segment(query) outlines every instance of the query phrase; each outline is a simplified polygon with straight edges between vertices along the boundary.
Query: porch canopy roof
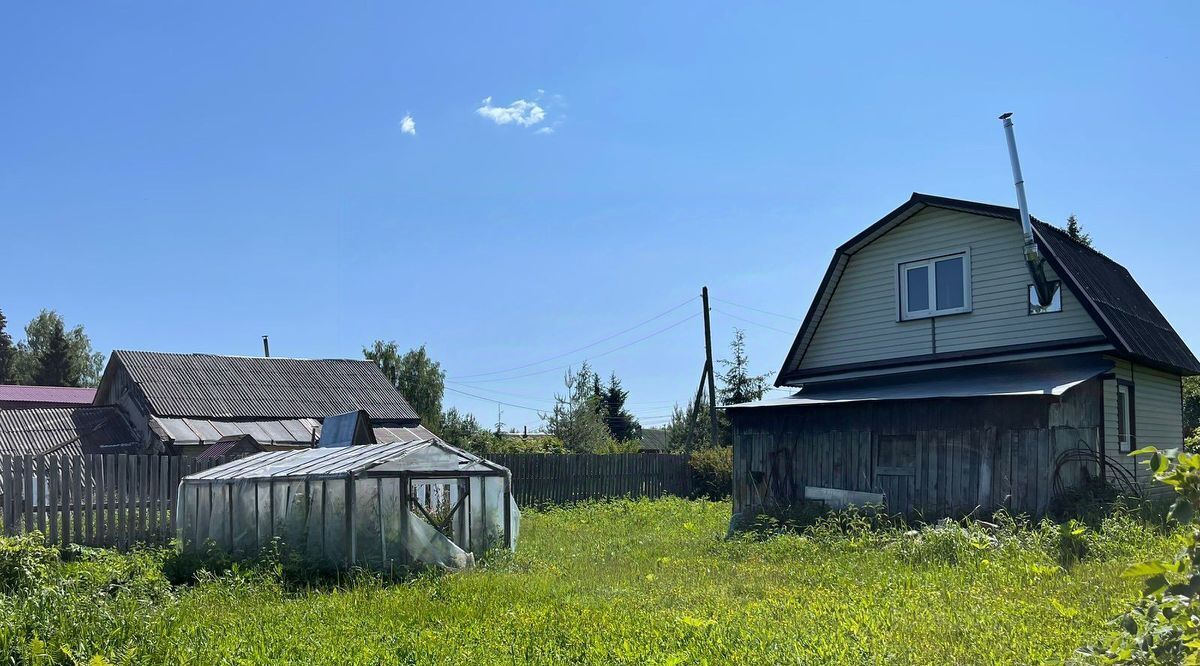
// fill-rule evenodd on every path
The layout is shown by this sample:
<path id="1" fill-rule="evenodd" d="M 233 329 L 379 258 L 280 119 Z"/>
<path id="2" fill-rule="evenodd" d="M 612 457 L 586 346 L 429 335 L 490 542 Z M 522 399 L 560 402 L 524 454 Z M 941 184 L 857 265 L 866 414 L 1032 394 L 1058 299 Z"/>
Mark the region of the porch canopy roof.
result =
<path id="1" fill-rule="evenodd" d="M 1059 396 L 1075 386 L 1112 369 L 1113 362 L 1096 355 L 1078 355 L 937 369 L 918 372 L 884 375 L 840 381 L 807 384 L 791 396 L 731 405 L 726 409 L 738 409 L 814 405 L 852 402 L 993 396 Z"/>

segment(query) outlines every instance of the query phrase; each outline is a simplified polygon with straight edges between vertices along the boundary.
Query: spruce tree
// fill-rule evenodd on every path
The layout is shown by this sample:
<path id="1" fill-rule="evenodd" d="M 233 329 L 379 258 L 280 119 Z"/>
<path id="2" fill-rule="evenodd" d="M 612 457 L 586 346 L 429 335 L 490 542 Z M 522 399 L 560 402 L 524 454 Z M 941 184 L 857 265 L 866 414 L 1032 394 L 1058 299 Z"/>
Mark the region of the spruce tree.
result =
<path id="1" fill-rule="evenodd" d="M 72 363 L 70 343 L 67 338 L 61 321 L 57 321 L 52 327 L 44 350 L 38 360 L 38 365 L 34 378 L 35 384 L 45 386 L 77 386 L 77 378 L 72 377 Z"/>
<path id="2" fill-rule="evenodd" d="M 628 397 L 628 391 L 624 389 L 616 375 L 612 372 L 609 382 L 601 391 L 600 396 L 604 406 L 606 420 L 613 439 L 622 442 L 639 439 L 641 435 L 642 426 L 633 415 L 625 409 L 625 404 Z"/>
<path id="3" fill-rule="evenodd" d="M 16 383 L 15 372 L 16 348 L 10 335 L 6 330 L 7 321 L 2 311 L 0 311 L 0 384 L 9 384 Z"/>
<path id="4" fill-rule="evenodd" d="M 1068 217 L 1066 231 L 1072 239 L 1090 248 L 1093 247 L 1092 240 L 1090 234 L 1084 232 L 1075 215 L 1073 214 Z"/>
<path id="5" fill-rule="evenodd" d="M 718 364 L 726 368 L 724 372 L 717 375 L 722 386 L 718 391 L 718 398 L 721 404 L 730 405 L 760 400 L 769 388 L 767 381 L 771 373 L 752 376 L 749 372 L 749 361 L 745 348 L 744 330 L 734 328 L 734 337 L 730 344 L 730 349 L 733 354 L 733 360 L 718 360 Z"/>

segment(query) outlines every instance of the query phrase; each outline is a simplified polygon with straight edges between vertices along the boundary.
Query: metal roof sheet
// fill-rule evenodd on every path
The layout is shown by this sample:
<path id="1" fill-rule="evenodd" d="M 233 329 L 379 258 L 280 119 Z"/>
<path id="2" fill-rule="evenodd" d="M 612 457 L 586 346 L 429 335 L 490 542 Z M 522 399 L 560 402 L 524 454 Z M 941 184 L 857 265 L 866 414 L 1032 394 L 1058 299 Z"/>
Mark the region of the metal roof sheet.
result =
<path id="1" fill-rule="evenodd" d="M 429 430 L 423 426 L 417 426 L 409 427 L 384 427 L 378 426 L 372 428 L 377 442 L 384 443 L 404 442 L 416 440 L 432 439 L 436 436 Z"/>
<path id="2" fill-rule="evenodd" d="M 362 473 L 387 464 L 390 472 L 405 469 L 454 472 L 476 470 L 488 470 L 504 473 L 507 469 L 435 439 L 425 440 L 361 446 L 308 449 L 296 451 L 265 452 L 202 471 L 184 478 L 190 481 L 221 481 L 341 476 Z"/>
<path id="3" fill-rule="evenodd" d="M 238 421 L 210 419 L 165 417 L 151 416 L 151 424 L 171 438 L 174 445 L 194 445 L 211 444 L 226 436 L 248 434 L 261 444 L 309 445 L 315 440 L 314 432 L 319 433 L 322 425 L 315 419 L 286 419 L 251 421 Z"/>
<path id="4" fill-rule="evenodd" d="M 228 419 L 281 419 L 322 418 L 360 409 L 366 411 L 373 420 L 417 421 L 419 417 L 373 362 L 366 360 L 338 359 L 298 359 L 271 357 L 244 357 L 117 350 L 113 355 L 145 396 L 153 413 L 158 416 Z"/>
<path id="5" fill-rule="evenodd" d="M 806 384 L 796 393 L 790 396 L 734 405 L 727 409 L 813 405 L 848 402 L 991 396 L 1058 396 L 1077 385 L 1112 369 L 1113 363 L 1097 355 L 1084 355 L 961 367 L 891 375 L 874 376 L 860 379 Z"/>
<path id="6" fill-rule="evenodd" d="M 95 396 L 96 388 L 37 386 L 0 384 L 0 402 L 47 403 L 58 405 L 91 405 Z"/>
<path id="7" fill-rule="evenodd" d="M 56 450 L 70 454 L 132 453 L 136 447 L 137 438 L 117 407 L 113 406 L 31 409 L 0 409 L 0 454 L 19 455 L 37 455 Z"/>

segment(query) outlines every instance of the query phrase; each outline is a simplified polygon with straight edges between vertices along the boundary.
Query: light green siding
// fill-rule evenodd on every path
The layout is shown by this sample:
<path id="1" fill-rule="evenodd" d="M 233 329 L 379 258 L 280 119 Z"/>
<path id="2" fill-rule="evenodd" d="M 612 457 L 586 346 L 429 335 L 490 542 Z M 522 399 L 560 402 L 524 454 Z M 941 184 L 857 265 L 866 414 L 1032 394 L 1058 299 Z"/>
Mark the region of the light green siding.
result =
<path id="1" fill-rule="evenodd" d="M 1023 240 L 1016 222 L 936 208 L 926 208 L 854 254 L 849 260 L 798 368 L 803 370 L 911 356 L 1097 336 L 1102 333 L 1070 290 L 1064 290 L 1062 312 L 1029 316 L 1027 292 L 1030 279 L 1023 258 Z M 972 312 L 910 321 L 898 321 L 897 263 L 930 257 L 943 251 L 970 250 Z"/>
<path id="2" fill-rule="evenodd" d="M 1113 373 L 1116 378 L 1104 382 L 1105 427 L 1105 450 L 1107 455 L 1117 460 L 1156 496 L 1169 494 L 1167 487 L 1150 483 L 1150 476 L 1140 459 L 1132 459 L 1119 450 L 1117 435 L 1117 379 L 1133 383 L 1134 449 L 1152 445 L 1161 449 L 1180 448 L 1183 443 L 1181 392 L 1181 380 L 1179 376 L 1152 369 L 1116 358 Z"/>

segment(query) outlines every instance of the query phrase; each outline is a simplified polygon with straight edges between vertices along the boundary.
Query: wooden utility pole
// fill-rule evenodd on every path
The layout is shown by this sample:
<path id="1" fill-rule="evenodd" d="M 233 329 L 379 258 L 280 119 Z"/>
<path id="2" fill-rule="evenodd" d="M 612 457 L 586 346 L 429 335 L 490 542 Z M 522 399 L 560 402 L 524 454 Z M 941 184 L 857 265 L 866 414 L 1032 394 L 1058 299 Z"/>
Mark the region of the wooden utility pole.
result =
<path id="1" fill-rule="evenodd" d="M 714 376 L 715 368 L 713 358 L 710 319 L 710 310 L 707 286 L 703 286 L 702 291 L 703 313 L 708 381 L 711 435 L 710 446 L 719 446 L 718 435 L 718 417 L 716 409 L 715 381 Z"/>
<path id="2" fill-rule="evenodd" d="M 691 405 L 690 413 L 688 416 L 688 428 L 685 446 L 685 451 L 690 452 L 692 448 L 696 417 L 703 394 L 706 378 L 709 372 L 709 368 L 706 362 L 701 376 L 695 398 Z"/>

